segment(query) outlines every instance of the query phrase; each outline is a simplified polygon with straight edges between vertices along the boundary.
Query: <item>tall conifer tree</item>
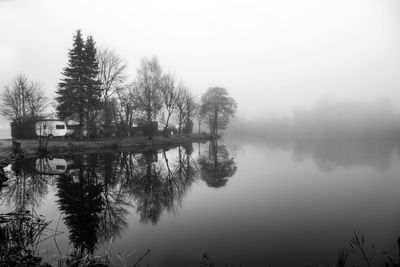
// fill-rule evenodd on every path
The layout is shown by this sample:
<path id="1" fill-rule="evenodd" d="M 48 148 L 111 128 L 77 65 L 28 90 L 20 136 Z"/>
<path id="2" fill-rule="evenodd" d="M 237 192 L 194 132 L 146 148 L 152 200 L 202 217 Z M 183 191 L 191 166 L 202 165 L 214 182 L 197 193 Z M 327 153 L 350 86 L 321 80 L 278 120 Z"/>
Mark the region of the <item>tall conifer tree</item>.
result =
<path id="1" fill-rule="evenodd" d="M 84 78 L 85 90 L 86 110 L 86 116 L 88 124 L 88 131 L 89 129 L 89 121 L 94 121 L 90 119 L 91 115 L 95 114 L 97 109 L 101 108 L 101 102 L 102 92 L 101 83 L 99 79 L 99 66 L 96 55 L 97 51 L 92 36 L 89 36 L 85 42 L 84 51 Z"/>
<path id="2" fill-rule="evenodd" d="M 96 109 L 100 105 L 101 93 L 100 84 L 98 77 L 99 69 L 96 54 L 95 42 L 90 35 L 84 43 L 82 35 L 80 30 L 77 30 L 76 34 L 73 39 L 73 47 L 69 51 L 69 57 L 67 66 L 64 68 L 62 73 L 63 77 L 58 85 L 57 95 L 56 99 L 59 104 L 57 108 L 58 114 L 62 119 L 71 116 L 78 116 L 80 125 L 83 126 L 85 117 L 88 123 L 90 112 Z M 82 138 L 83 130 L 81 126 L 80 135 Z"/>
<path id="3" fill-rule="evenodd" d="M 69 116 L 76 114 L 78 115 L 80 124 L 83 125 L 85 107 L 84 86 L 84 48 L 84 40 L 83 42 L 81 31 L 77 30 L 76 34 L 73 39 L 73 47 L 69 51 L 68 55 L 69 57 L 67 66 L 64 68 L 62 73 L 63 77 L 58 85 L 58 90 L 55 92 L 59 95 L 55 99 L 59 104 L 57 107 L 58 114 L 61 119 L 64 119 Z"/>

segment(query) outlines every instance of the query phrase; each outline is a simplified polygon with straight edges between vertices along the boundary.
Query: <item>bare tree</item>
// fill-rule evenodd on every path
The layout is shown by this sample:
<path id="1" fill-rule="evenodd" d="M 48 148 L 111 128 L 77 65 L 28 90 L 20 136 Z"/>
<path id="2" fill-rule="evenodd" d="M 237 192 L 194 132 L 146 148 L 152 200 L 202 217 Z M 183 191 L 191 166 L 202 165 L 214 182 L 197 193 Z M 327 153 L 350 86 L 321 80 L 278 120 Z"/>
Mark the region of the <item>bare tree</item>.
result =
<path id="1" fill-rule="evenodd" d="M 199 106 L 196 102 L 194 97 L 187 87 L 181 82 L 178 87 L 179 96 L 176 103 L 176 107 L 174 111 L 177 119 L 178 125 L 178 133 L 180 136 L 182 132 L 185 134 L 191 134 L 193 127 L 193 120 L 195 117 L 199 108 Z"/>
<path id="2" fill-rule="evenodd" d="M 165 121 L 164 134 L 165 135 L 171 116 L 174 112 L 175 111 L 177 102 L 180 97 L 181 91 L 176 88 L 174 75 L 170 74 L 167 74 L 162 77 L 162 92 L 164 100 L 164 106 L 167 113 L 167 117 Z"/>
<path id="3" fill-rule="evenodd" d="M 183 131 L 186 135 L 192 133 L 193 128 L 194 124 L 193 121 L 196 116 L 197 112 L 198 112 L 199 106 L 196 102 L 194 97 L 191 92 L 187 90 L 185 94 L 185 110 L 186 108 L 185 114 Z"/>
<path id="4" fill-rule="evenodd" d="M 120 120 L 120 124 L 122 127 L 125 135 L 129 135 L 131 129 L 133 125 L 135 120 L 138 116 L 139 115 L 137 110 L 138 102 L 137 98 L 138 96 L 139 91 L 137 87 L 136 88 L 134 83 L 133 85 L 129 86 L 127 90 L 118 93 L 120 106 L 120 110 L 119 114 Z"/>
<path id="5" fill-rule="evenodd" d="M 196 113 L 196 117 L 198 125 L 198 132 L 200 135 L 201 131 L 201 125 L 204 119 L 204 115 L 201 111 L 201 105 L 198 105 L 198 108 Z"/>
<path id="6" fill-rule="evenodd" d="M 126 66 L 123 62 L 122 58 L 115 52 L 112 50 L 106 49 L 102 49 L 97 52 L 97 58 L 99 65 L 100 72 L 99 73 L 99 78 L 101 82 L 101 87 L 103 90 L 103 100 L 105 101 L 112 97 L 115 93 L 116 94 L 123 89 L 122 85 L 126 82 L 126 77 L 125 72 Z"/>
<path id="7" fill-rule="evenodd" d="M 140 123 L 143 128 L 143 132 L 150 140 L 156 132 L 156 119 L 163 106 L 162 83 L 161 84 L 162 70 L 156 57 L 150 58 L 152 59 L 142 58 L 140 67 L 137 70 L 137 78 L 134 83 L 134 87 L 137 88 L 137 93 L 136 97 L 137 109 L 140 113 Z"/>
<path id="8" fill-rule="evenodd" d="M 137 80 L 135 86 L 138 90 L 137 100 L 138 104 L 138 108 L 144 113 L 146 122 L 148 124 L 155 120 L 163 105 L 163 99 L 161 91 L 161 80 L 162 74 L 161 67 L 156 57 L 150 59 L 145 58 L 141 60 L 141 64 L 137 71 Z"/>
<path id="9" fill-rule="evenodd" d="M 176 107 L 174 110 L 174 112 L 176 116 L 178 124 L 178 135 L 181 135 L 182 129 L 183 128 L 186 116 L 186 97 L 188 93 L 188 90 L 186 86 L 181 82 L 180 82 L 178 86 L 179 97 L 178 98 L 176 103 Z"/>
<path id="10" fill-rule="evenodd" d="M 8 118 L 12 121 L 18 124 L 29 118 L 36 118 L 44 115 L 45 110 L 48 104 L 48 100 L 45 96 L 43 90 L 39 84 L 40 83 L 29 81 L 26 75 L 20 74 L 11 82 L 11 84 L 6 86 L 4 91 L 0 96 L 2 104 L 0 108 L 0 113 L 4 116 Z"/>
<path id="11" fill-rule="evenodd" d="M 110 122 L 111 114 L 110 99 L 114 96 L 119 94 L 123 90 L 126 80 L 125 69 L 126 71 L 126 66 L 120 56 L 112 50 L 106 49 L 102 49 L 97 52 L 97 59 L 99 66 L 99 79 L 101 82 L 102 96 L 102 100 L 104 107 L 104 119 L 105 117 L 104 125 L 105 135 L 110 135 L 110 130 L 111 120 Z"/>

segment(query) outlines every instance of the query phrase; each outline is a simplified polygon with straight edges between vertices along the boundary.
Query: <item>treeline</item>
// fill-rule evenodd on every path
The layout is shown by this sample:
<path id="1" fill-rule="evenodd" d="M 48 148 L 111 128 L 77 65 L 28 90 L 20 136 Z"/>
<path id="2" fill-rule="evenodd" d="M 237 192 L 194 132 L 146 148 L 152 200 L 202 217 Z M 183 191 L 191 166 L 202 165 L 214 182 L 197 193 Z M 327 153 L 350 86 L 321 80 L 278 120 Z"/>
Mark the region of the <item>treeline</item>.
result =
<path id="1" fill-rule="evenodd" d="M 295 108 L 291 116 L 280 118 L 253 120 L 234 120 L 230 126 L 230 132 L 239 135 L 267 136 L 282 137 L 288 136 L 297 137 L 328 136 L 336 137 L 346 135 L 346 136 L 355 135 L 359 136 L 400 135 L 400 117 L 395 108 L 388 100 L 377 100 L 368 102 L 354 101 L 343 101 L 329 97 L 325 97 L 312 107 L 308 108 Z"/>
<path id="2" fill-rule="evenodd" d="M 73 37 L 72 47 L 69 51 L 67 65 L 62 71 L 62 76 L 58 85 L 54 104 L 57 117 L 65 121 L 73 120 L 79 122 L 79 137 L 83 138 L 84 128 L 90 137 L 107 136 L 130 136 L 135 126 L 139 126 L 148 137 L 153 136 L 160 123 L 164 128 L 164 133 L 166 137 L 172 122 L 176 123 L 176 130 L 179 135 L 192 133 L 196 121 L 200 133 L 201 123 L 206 124 L 212 134 L 218 134 L 218 131 L 226 128 L 230 117 L 234 115 L 237 107 L 235 100 L 230 96 L 225 88 L 217 87 L 211 87 L 199 100 L 182 81 L 178 82 L 173 74 L 163 71 L 157 58 L 143 58 L 137 70 L 136 76 L 132 81 L 126 73 L 126 65 L 121 57 L 115 51 L 108 49 L 97 49 L 96 43 L 91 35 L 85 39 L 79 29 Z M 2 107 L 0 107 L 0 113 L 8 118 L 15 125 L 21 125 L 27 122 L 35 121 L 54 115 L 47 113 L 50 101 L 44 96 L 43 89 L 38 83 L 30 82 L 26 76 L 19 74 L 10 85 L 6 86 L 5 90 L 1 95 Z"/>

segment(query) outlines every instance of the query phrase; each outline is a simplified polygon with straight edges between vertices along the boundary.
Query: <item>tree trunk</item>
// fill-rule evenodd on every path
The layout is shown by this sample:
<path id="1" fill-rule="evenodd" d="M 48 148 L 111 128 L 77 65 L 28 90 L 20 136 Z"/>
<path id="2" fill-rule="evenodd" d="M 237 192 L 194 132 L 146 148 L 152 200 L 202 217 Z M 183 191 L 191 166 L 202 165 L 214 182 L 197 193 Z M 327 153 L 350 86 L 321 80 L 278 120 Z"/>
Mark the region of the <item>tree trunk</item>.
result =
<path id="1" fill-rule="evenodd" d="M 83 112 L 80 112 L 79 117 L 79 124 L 80 122 L 79 129 L 79 133 L 78 137 L 79 139 L 83 139 L 83 126 L 84 116 Z"/>
<path id="2" fill-rule="evenodd" d="M 163 132 L 163 136 L 166 137 L 168 137 L 167 130 L 168 125 L 170 117 L 172 114 L 173 113 L 168 112 L 168 113 L 165 125 Z"/>
<path id="3" fill-rule="evenodd" d="M 214 133 L 212 134 L 217 134 L 218 124 L 218 110 L 219 109 L 215 108 L 214 115 Z"/>
<path id="4" fill-rule="evenodd" d="M 201 122 L 199 119 L 198 126 L 198 133 L 200 136 L 201 131 L 200 133 L 201 128 L 200 130 L 201 126 Z"/>
<path id="5" fill-rule="evenodd" d="M 105 99 L 104 102 L 104 119 L 105 117 L 104 126 L 104 136 L 109 136 L 109 124 L 110 126 L 109 119 L 109 113 L 107 99 Z"/>
<path id="6" fill-rule="evenodd" d="M 87 136 L 91 136 L 92 134 L 91 132 L 91 128 L 89 124 L 90 119 L 89 118 L 89 109 L 86 114 L 86 124 L 87 132 Z"/>

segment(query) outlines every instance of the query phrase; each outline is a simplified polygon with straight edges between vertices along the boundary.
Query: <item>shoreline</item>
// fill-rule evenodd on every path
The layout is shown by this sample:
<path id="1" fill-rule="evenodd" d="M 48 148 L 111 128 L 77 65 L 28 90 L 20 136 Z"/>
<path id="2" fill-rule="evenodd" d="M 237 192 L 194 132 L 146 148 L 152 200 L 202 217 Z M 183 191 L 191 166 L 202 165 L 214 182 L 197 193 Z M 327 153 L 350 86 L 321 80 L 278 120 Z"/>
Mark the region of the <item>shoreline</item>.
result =
<path id="1" fill-rule="evenodd" d="M 78 140 L 61 139 L 57 138 L 49 140 L 46 150 L 46 154 L 68 154 L 87 153 L 121 151 L 143 152 L 143 151 L 166 148 L 172 148 L 184 144 L 196 142 L 208 141 L 217 138 L 210 134 L 193 134 L 189 136 L 169 136 L 171 137 L 154 136 L 152 140 L 142 136 L 128 137 L 111 137 L 94 139 Z M 19 154 L 25 157 L 32 157 L 40 155 L 38 139 L 27 139 L 25 140 L 19 139 L 14 141 L 21 143 Z M 0 139 L 0 163 L 10 161 L 14 155 L 12 144 L 13 139 Z"/>

